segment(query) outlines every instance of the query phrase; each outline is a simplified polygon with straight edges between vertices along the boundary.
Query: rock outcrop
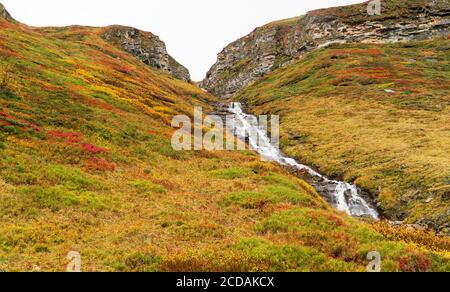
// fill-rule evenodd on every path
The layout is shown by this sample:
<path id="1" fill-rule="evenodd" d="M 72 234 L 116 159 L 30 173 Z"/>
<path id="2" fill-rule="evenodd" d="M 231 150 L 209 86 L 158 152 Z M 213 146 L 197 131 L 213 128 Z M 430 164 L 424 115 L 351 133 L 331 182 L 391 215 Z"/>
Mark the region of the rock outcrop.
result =
<path id="1" fill-rule="evenodd" d="M 437 36 L 448 36 L 450 32 L 450 2 L 446 0 L 417 0 L 411 1 L 385 0 L 381 3 L 381 15 L 369 15 L 367 3 L 312 11 L 301 17 L 271 23 L 257 29 L 248 35 L 228 45 L 218 56 L 218 60 L 208 73 L 206 79 L 202 81 L 201 86 L 213 94 L 220 97 L 229 97 L 241 90 L 268 72 L 291 63 L 296 59 L 301 57 L 310 51 L 336 43 L 364 42 L 369 43 L 395 42 L 427 39 Z"/>
<path id="2" fill-rule="evenodd" d="M 145 32 L 134 28 L 122 26 L 111 26 L 104 29 L 102 35 L 104 39 L 118 46 L 127 52 L 136 57 L 148 65 L 154 68 L 170 74 L 176 78 L 187 82 L 191 82 L 190 74 L 187 68 L 178 63 L 173 57 L 168 54 L 165 43 L 157 36 L 149 32 Z M 16 23 L 17 22 L 0 2 L 0 18 L 6 19 L 8 21 Z"/>
<path id="3" fill-rule="evenodd" d="M 17 22 L 9 13 L 4 6 L 0 3 L 0 18 L 6 19 L 8 21 L 13 22 Z"/>
<path id="4" fill-rule="evenodd" d="M 159 39 L 159 37 L 149 32 L 145 32 L 134 28 L 121 26 L 112 26 L 105 29 L 103 33 L 103 38 L 108 41 L 120 47 L 127 52 L 136 57 L 148 65 L 171 75 L 178 79 L 183 80 L 187 82 L 191 82 L 189 71 L 168 54 L 165 43 Z"/>

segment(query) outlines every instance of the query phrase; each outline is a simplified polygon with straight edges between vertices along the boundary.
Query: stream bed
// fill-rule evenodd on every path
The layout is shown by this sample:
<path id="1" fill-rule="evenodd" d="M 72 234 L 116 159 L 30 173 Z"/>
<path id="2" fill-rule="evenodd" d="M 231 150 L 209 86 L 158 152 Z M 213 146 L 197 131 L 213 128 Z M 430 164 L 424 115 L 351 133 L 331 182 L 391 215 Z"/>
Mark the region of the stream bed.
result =
<path id="1" fill-rule="evenodd" d="M 246 141 L 254 151 L 260 154 L 265 161 L 273 161 L 296 173 L 303 179 L 312 185 L 321 196 L 330 204 L 338 210 L 345 212 L 354 217 L 361 217 L 372 218 L 378 220 L 380 216 L 375 207 L 363 193 L 361 189 L 356 186 L 346 182 L 333 180 L 319 173 L 312 168 L 297 162 L 296 160 L 285 155 L 276 147 L 272 144 L 266 132 L 261 130 L 257 122 L 257 118 L 251 115 L 245 113 L 240 103 L 232 103 L 218 105 L 220 115 L 233 116 L 232 130 L 237 137 Z M 247 133 L 257 133 L 257 135 L 250 135 Z"/>

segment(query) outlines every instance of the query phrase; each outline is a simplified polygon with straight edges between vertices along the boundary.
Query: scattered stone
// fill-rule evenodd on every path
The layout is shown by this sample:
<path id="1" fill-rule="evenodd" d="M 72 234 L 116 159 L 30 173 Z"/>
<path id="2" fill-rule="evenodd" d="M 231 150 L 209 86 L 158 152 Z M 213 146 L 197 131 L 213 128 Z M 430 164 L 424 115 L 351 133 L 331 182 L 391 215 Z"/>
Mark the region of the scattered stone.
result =
<path id="1" fill-rule="evenodd" d="M 404 224 L 404 222 L 402 221 L 389 221 L 389 224 L 393 226 L 400 226 Z"/>
<path id="2" fill-rule="evenodd" d="M 407 224 L 405 225 L 407 230 L 411 231 L 416 230 L 425 230 L 428 228 L 425 226 L 423 226 L 419 224 Z"/>

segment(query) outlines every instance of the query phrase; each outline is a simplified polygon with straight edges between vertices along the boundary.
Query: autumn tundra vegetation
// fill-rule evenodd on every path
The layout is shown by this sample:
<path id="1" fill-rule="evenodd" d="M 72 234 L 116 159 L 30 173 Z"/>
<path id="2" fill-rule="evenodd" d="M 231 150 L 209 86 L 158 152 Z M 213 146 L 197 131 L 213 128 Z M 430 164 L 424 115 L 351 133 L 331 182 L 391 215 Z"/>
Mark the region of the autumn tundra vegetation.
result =
<path id="1" fill-rule="evenodd" d="M 450 171 L 450 138 L 449 134 L 450 114 L 448 106 L 450 99 L 450 41 L 444 38 L 430 40 L 378 45 L 362 44 L 346 44 L 316 51 L 293 64 L 269 74 L 245 89 L 236 98 L 247 103 L 254 113 L 281 114 L 283 118 L 280 127 L 282 149 L 291 156 L 300 158 L 309 165 L 314 165 L 329 175 L 351 181 L 375 195 L 384 213 L 405 223 L 421 223 L 431 228 L 448 234 L 450 186 L 445 178 Z"/>
<path id="2" fill-rule="evenodd" d="M 433 232 L 354 218 L 335 210 L 307 183 L 275 163 L 263 162 L 253 151 L 175 151 L 170 144 L 172 135 L 171 118 L 177 114 L 192 117 L 194 106 L 201 106 L 207 113 L 218 99 L 194 85 L 148 65 L 103 37 L 106 28 L 80 27 L 36 28 L 0 17 L 0 271 L 64 271 L 68 263 L 67 254 L 74 250 L 82 256 L 82 271 L 366 271 L 369 253 L 375 251 L 382 256 L 382 271 L 450 271 L 450 240 Z M 254 106 L 254 112 L 282 113 L 283 148 L 290 154 L 301 157 L 332 174 L 342 174 L 345 167 L 347 179 L 358 177 L 357 183 L 371 190 L 377 181 L 393 182 L 401 171 L 403 175 L 394 187 L 383 188 L 384 208 L 389 211 L 398 208 L 412 210 L 410 204 L 402 204 L 395 191 L 408 188 L 413 184 L 424 188 L 438 179 L 435 167 L 448 168 L 448 137 L 449 114 L 443 103 L 448 101 L 449 57 L 447 39 L 402 45 L 370 46 L 345 46 L 317 51 L 282 71 L 277 71 L 245 90 L 239 97 Z M 419 218 L 423 212 L 439 212 L 445 198 L 441 196 L 426 206 L 423 202 L 410 216 Z M 426 57 L 440 60 L 438 70 L 432 68 Z M 337 141 L 324 128 L 333 129 L 340 137 Z M 387 132 L 392 133 L 384 142 L 378 134 Z M 393 89 L 395 94 L 379 94 L 380 90 Z M 417 60 L 419 67 L 411 68 L 412 58 Z M 427 168 L 426 159 L 432 159 L 433 165 Z M 418 94 L 426 94 L 428 99 L 420 99 Z M 405 145 L 405 141 L 415 141 L 412 146 Z M 372 162 L 365 162 L 370 154 Z"/>

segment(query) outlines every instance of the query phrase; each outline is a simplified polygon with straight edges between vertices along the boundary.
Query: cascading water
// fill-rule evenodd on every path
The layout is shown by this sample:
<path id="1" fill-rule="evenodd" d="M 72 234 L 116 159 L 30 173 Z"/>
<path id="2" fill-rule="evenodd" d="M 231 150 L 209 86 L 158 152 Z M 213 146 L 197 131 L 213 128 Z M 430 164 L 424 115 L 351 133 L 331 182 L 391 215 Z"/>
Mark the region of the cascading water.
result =
<path id="1" fill-rule="evenodd" d="M 370 217 L 375 219 L 379 219 L 378 212 L 366 202 L 366 200 L 361 196 L 360 191 L 357 186 L 344 182 L 331 180 L 305 165 L 299 163 L 295 160 L 286 156 L 276 147 L 272 145 L 271 141 L 264 131 L 259 127 L 256 117 L 247 114 L 243 112 L 242 107 L 240 103 L 231 103 L 227 111 L 235 116 L 232 126 L 236 136 L 242 139 L 246 139 L 251 147 L 263 157 L 266 161 L 274 161 L 280 164 L 297 170 L 304 171 L 309 175 L 316 184 L 316 187 L 320 193 L 324 195 L 328 202 L 341 211 L 347 212 L 349 215 L 359 217 Z"/>

